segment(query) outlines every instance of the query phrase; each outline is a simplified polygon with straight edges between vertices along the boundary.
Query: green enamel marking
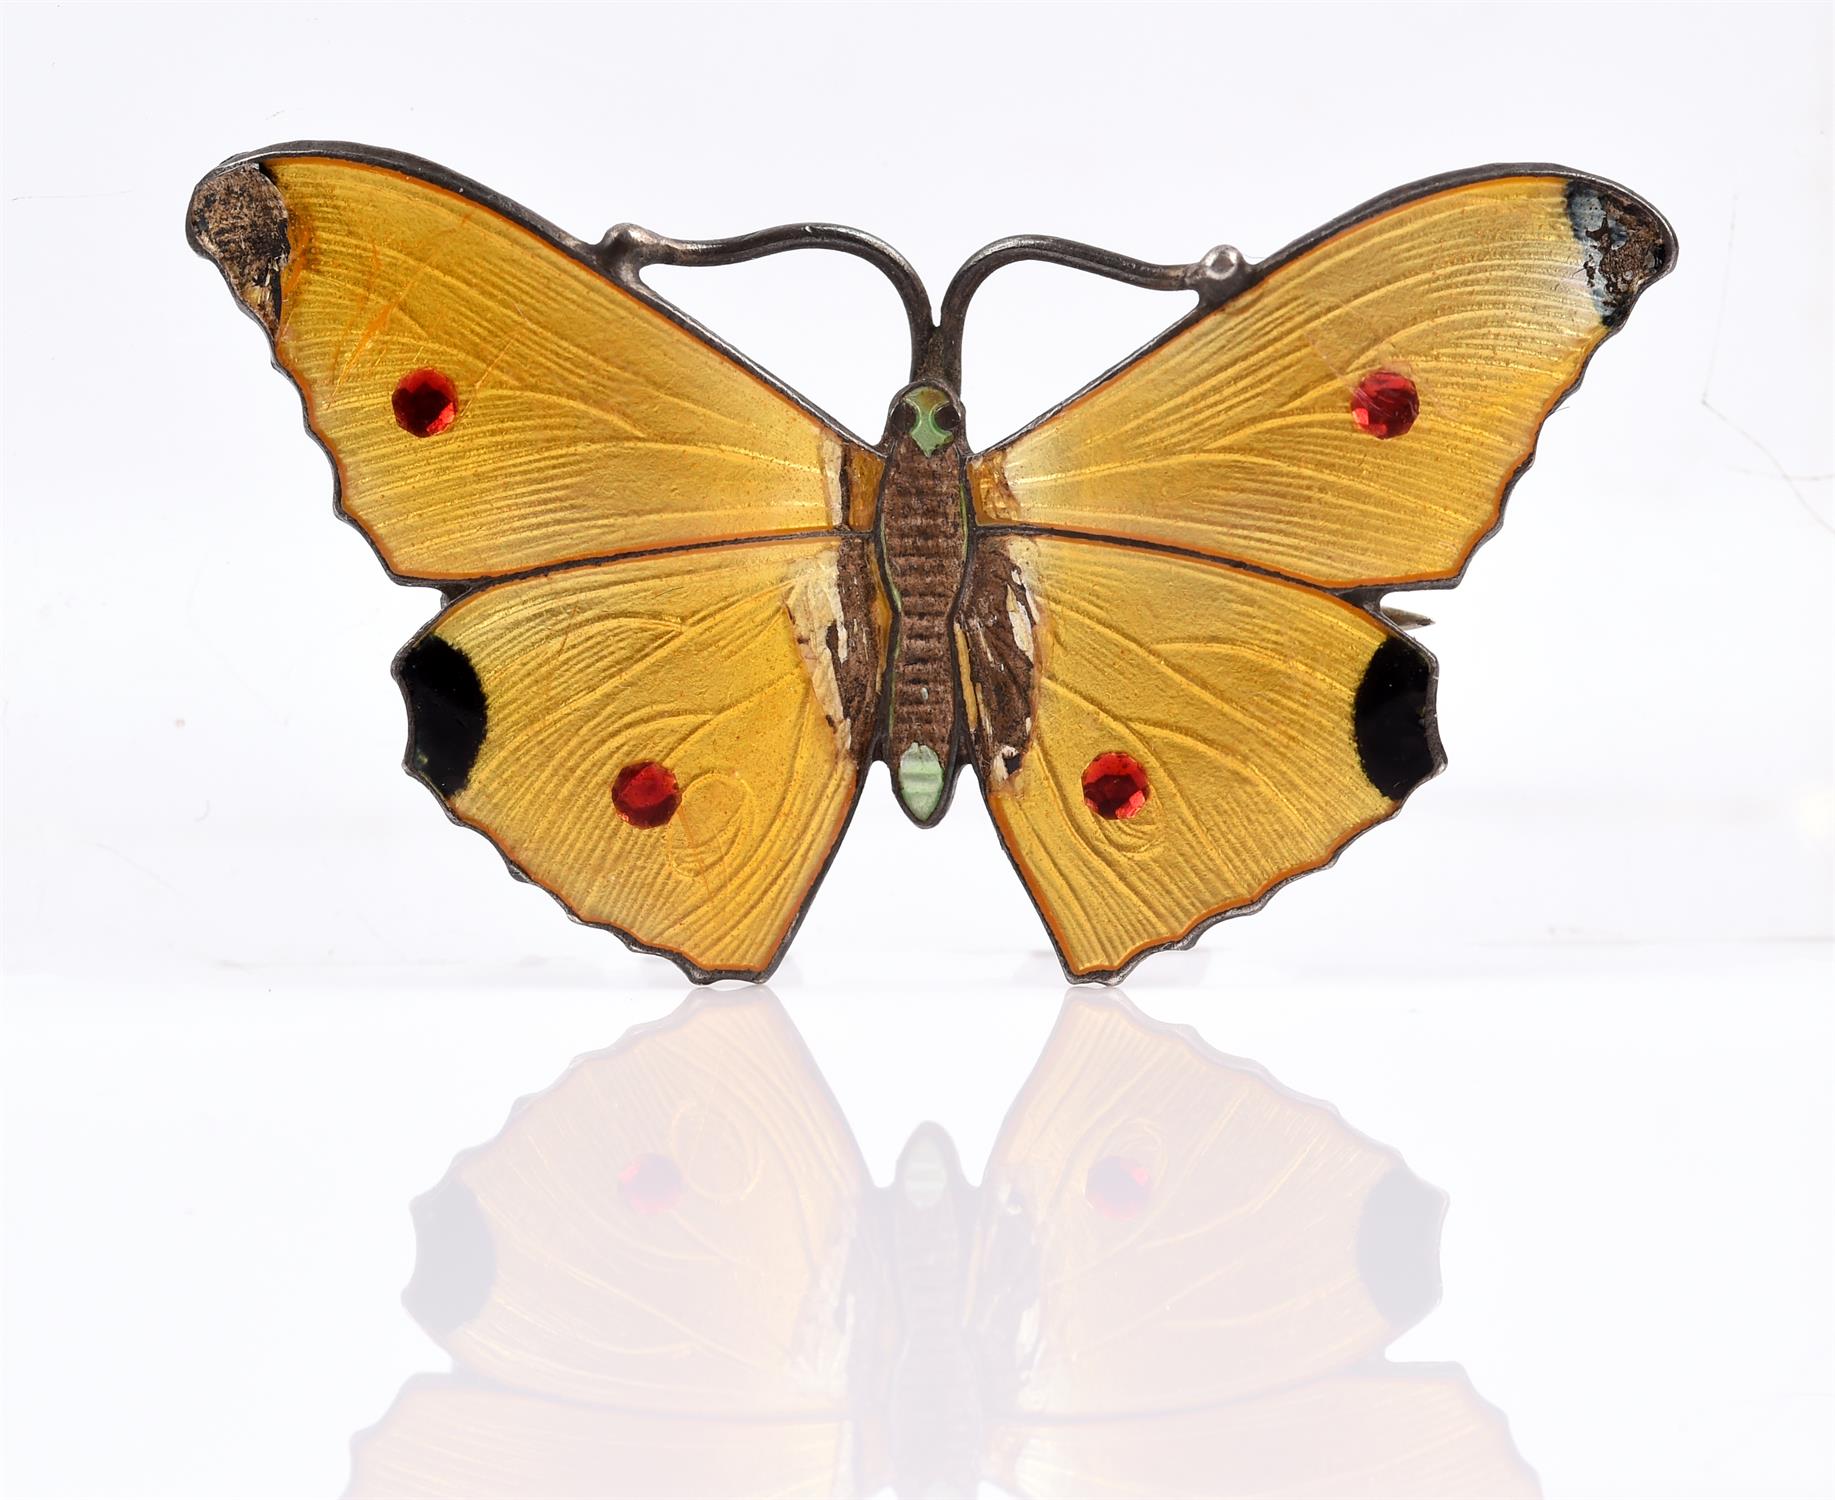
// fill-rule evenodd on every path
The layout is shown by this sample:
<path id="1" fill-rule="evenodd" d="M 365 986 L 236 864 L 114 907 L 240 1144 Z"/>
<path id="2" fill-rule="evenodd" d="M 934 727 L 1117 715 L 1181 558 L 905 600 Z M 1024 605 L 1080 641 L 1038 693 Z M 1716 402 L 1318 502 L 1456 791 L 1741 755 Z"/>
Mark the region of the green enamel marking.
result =
<path id="1" fill-rule="evenodd" d="M 931 456 L 953 441 L 956 434 L 938 425 L 935 418 L 935 413 L 950 402 L 948 396 L 939 389 L 925 386 L 911 391 L 902 400 L 918 414 L 910 434 L 927 456 Z"/>
<path id="2" fill-rule="evenodd" d="M 943 788 L 943 769 L 937 754 L 929 746 L 913 744 L 902 753 L 898 766 L 898 786 L 901 800 L 914 817 L 921 821 L 927 820 L 935 811 L 941 799 Z"/>

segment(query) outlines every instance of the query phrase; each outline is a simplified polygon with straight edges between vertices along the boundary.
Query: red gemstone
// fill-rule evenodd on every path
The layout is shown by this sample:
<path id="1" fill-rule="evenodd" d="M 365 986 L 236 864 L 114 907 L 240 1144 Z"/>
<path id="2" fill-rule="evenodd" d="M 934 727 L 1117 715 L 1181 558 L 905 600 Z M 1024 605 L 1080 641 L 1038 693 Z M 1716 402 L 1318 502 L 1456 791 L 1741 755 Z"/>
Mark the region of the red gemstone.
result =
<path id="1" fill-rule="evenodd" d="M 668 822 L 680 806 L 681 796 L 675 775 L 665 766 L 652 760 L 624 767 L 613 781 L 612 794 L 615 808 L 628 823 L 641 828 L 656 828 Z"/>
<path id="2" fill-rule="evenodd" d="M 1084 800 L 1091 810 L 1106 819 L 1128 819 L 1140 811 L 1149 796 L 1148 780 L 1145 770 L 1135 758 L 1123 752 L 1111 751 L 1096 756 L 1085 769 L 1082 778 Z"/>
<path id="3" fill-rule="evenodd" d="M 1350 411 L 1357 424 L 1379 440 L 1405 435 L 1416 421 L 1419 411 L 1419 396 L 1413 380 L 1400 372 L 1380 370 L 1365 375 L 1353 392 Z"/>
<path id="4" fill-rule="evenodd" d="M 683 1182 L 679 1169 L 669 1157 L 648 1152 L 634 1159 L 619 1172 L 619 1183 L 625 1200 L 637 1211 L 644 1214 L 658 1214 L 674 1207 L 681 1195 Z"/>
<path id="5" fill-rule="evenodd" d="M 1147 1206 L 1151 1193 L 1151 1181 L 1147 1169 L 1141 1164 L 1124 1158 L 1112 1156 L 1103 1158 L 1092 1167 L 1086 1180 L 1086 1200 L 1099 1212 L 1110 1219 L 1123 1220 L 1134 1218 Z"/>
<path id="6" fill-rule="evenodd" d="M 428 437 L 444 431 L 452 424 L 457 412 L 456 392 L 452 381 L 440 371 L 428 368 L 415 370 L 402 378 L 391 396 L 395 419 L 403 429 L 417 437 Z"/>

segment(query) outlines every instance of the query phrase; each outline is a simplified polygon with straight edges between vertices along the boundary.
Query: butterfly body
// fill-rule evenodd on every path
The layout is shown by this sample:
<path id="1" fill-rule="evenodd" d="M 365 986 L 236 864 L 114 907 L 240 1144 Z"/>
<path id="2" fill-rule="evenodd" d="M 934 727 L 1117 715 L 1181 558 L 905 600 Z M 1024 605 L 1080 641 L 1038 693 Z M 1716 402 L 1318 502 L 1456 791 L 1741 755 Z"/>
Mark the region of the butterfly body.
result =
<path id="1" fill-rule="evenodd" d="M 721 241 L 675 241 L 628 225 L 587 243 L 441 167 L 372 148 L 304 142 L 228 161 L 194 190 L 186 232 L 265 331 L 336 471 L 338 503 L 398 581 L 438 587 L 447 605 L 396 659 L 410 724 L 406 768 L 572 915 L 676 961 L 694 980 L 765 977 L 779 961 L 844 833 L 872 759 L 886 761 L 900 805 L 920 827 L 938 822 L 966 764 L 1071 980 L 1110 981 L 1325 865 L 1441 769 L 1434 662 L 1382 603 L 1389 590 L 1456 584 L 1532 457 L 1544 419 L 1675 256 L 1674 235 L 1650 205 L 1606 181 L 1550 166 L 1485 167 L 1397 189 L 1255 264 L 1223 246 L 1187 265 L 1157 266 L 1068 241 L 1029 236 L 988 245 L 957 271 L 937 314 L 908 262 L 861 230 L 801 223 Z M 646 265 L 719 265 L 803 247 L 867 258 L 900 291 L 912 333 L 912 373 L 876 446 L 850 434 L 648 289 Z M 1135 356 L 991 450 L 970 452 L 959 403 L 962 328 L 972 294 L 994 268 L 1028 258 L 1197 297 L 1192 313 Z"/>
<path id="2" fill-rule="evenodd" d="M 958 767 L 959 731 L 954 618 L 968 551 L 967 479 L 958 404 L 937 387 L 920 383 L 895 398 L 884 441 L 884 475 L 876 504 L 875 529 L 883 583 L 891 602 L 892 620 L 884 758 L 892 769 L 901 806 L 921 826 L 929 826 L 943 816 Z"/>

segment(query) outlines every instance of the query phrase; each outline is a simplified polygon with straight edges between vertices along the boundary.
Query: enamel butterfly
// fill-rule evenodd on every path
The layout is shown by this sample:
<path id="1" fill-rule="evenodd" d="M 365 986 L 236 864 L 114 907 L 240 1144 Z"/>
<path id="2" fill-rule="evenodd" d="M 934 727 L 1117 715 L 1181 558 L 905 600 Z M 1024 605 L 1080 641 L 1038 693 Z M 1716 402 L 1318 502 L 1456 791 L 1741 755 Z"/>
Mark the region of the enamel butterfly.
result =
<path id="1" fill-rule="evenodd" d="M 877 238 L 839 225 L 798 224 L 722 241 L 681 242 L 624 224 L 589 244 L 442 168 L 385 150 L 307 142 L 231 159 L 195 189 L 187 233 L 265 330 L 336 470 L 338 503 L 398 581 L 441 588 L 447 605 L 395 661 L 411 724 L 406 768 L 574 916 L 675 961 L 695 980 L 766 977 L 780 960 L 843 834 L 872 760 L 886 761 L 902 809 L 922 827 L 940 821 L 966 764 L 1071 980 L 1110 980 L 1331 861 L 1444 765 L 1434 715 L 1435 667 L 1386 593 L 1455 584 L 1532 456 L 1542 423 L 1677 249 L 1658 212 L 1623 188 L 1557 167 L 1495 166 L 1424 181 L 1364 205 L 1258 264 L 1223 246 L 1189 265 L 1154 265 L 1064 240 L 1023 235 L 977 251 L 948 285 L 937 315 L 910 264 Z M 641 278 L 647 265 L 719 265 L 801 247 L 844 251 L 880 267 L 905 300 L 914 356 L 877 443 L 853 435 L 659 297 Z M 1143 286 L 1195 293 L 1196 307 L 1156 341 L 1010 438 L 974 451 L 960 394 L 961 331 L 973 293 L 997 267 L 1046 260 Z"/>

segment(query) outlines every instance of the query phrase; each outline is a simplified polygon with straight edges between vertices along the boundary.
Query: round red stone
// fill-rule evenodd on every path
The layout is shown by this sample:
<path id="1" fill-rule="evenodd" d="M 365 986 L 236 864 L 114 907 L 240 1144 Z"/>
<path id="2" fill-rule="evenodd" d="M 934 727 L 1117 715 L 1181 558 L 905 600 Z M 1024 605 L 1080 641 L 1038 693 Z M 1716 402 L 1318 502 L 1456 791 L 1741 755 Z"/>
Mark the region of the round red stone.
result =
<path id="1" fill-rule="evenodd" d="M 1134 1218 L 1146 1207 L 1151 1195 L 1151 1178 L 1143 1164 L 1111 1155 L 1100 1160 L 1091 1169 L 1086 1180 L 1086 1200 L 1108 1219 L 1124 1220 Z"/>
<path id="2" fill-rule="evenodd" d="M 1150 795 L 1146 771 L 1135 758 L 1123 752 L 1111 751 L 1096 756 L 1085 769 L 1082 778 L 1084 800 L 1091 810 L 1105 819 L 1127 819 L 1139 812 Z"/>
<path id="3" fill-rule="evenodd" d="M 675 775 L 665 766 L 652 760 L 626 766 L 613 781 L 612 796 L 617 811 L 628 823 L 641 828 L 656 828 L 668 822 L 680 805 L 681 795 Z"/>
<path id="4" fill-rule="evenodd" d="M 392 405 L 396 421 L 404 430 L 417 437 L 428 437 L 444 431 L 451 425 L 457 414 L 456 392 L 452 381 L 439 370 L 427 368 L 416 370 L 403 377 L 392 394 Z"/>
<path id="5" fill-rule="evenodd" d="M 1419 396 L 1414 382 L 1404 374 L 1389 370 L 1377 370 L 1364 376 L 1353 392 L 1350 411 L 1357 424 L 1374 437 L 1385 439 L 1402 436 L 1410 430 L 1419 415 Z"/>
<path id="6" fill-rule="evenodd" d="M 679 1169 L 669 1157 L 653 1153 L 646 1153 L 635 1158 L 619 1172 L 619 1184 L 625 1200 L 638 1212 L 645 1214 L 658 1214 L 674 1207 L 681 1195 L 683 1182 Z"/>

